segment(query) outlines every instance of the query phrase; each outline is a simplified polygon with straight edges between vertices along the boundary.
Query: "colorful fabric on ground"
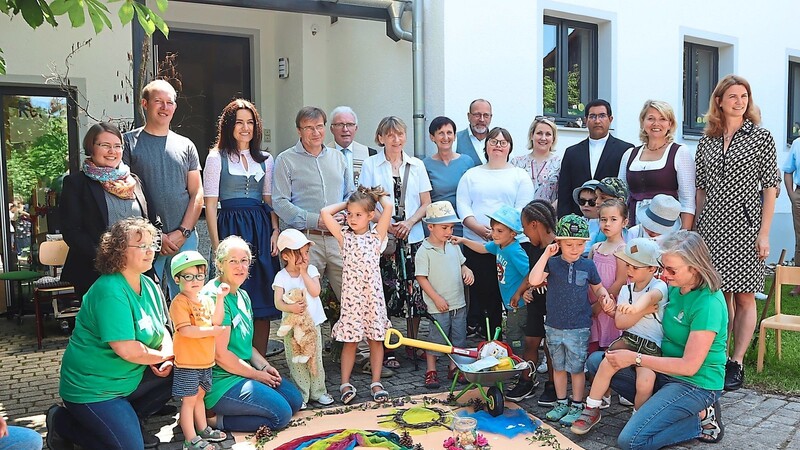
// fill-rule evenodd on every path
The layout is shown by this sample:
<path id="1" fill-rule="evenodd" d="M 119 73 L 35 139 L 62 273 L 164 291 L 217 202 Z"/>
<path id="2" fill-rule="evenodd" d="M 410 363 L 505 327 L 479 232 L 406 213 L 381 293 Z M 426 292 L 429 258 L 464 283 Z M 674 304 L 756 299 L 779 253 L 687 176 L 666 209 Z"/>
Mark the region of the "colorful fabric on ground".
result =
<path id="1" fill-rule="evenodd" d="M 491 416 L 488 412 L 482 410 L 474 413 L 459 412 L 458 416 L 471 417 L 477 419 L 477 430 L 484 433 L 489 433 L 498 434 L 509 438 L 513 438 L 524 433 L 528 434 L 533 432 L 542 424 L 537 420 L 536 422 L 532 421 L 529 415 L 522 409 L 513 408 L 515 409 L 506 409 L 502 415 L 495 417 Z"/>
<path id="2" fill-rule="evenodd" d="M 399 444 L 400 439 L 398 435 L 392 432 L 361 430 L 334 430 L 299 438 L 282 445 L 275 450 L 353 450 L 356 446 L 365 447 L 373 447 L 386 448 L 392 450 L 410 450 L 410 447 L 404 447 Z"/>

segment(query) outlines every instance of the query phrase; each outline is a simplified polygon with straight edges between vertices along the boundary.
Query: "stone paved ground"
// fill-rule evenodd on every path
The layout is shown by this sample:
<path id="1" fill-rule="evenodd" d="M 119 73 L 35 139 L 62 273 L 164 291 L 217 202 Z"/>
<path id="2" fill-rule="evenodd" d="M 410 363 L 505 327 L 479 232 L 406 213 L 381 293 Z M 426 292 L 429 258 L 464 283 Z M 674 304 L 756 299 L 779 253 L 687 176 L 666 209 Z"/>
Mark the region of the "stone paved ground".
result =
<path id="1" fill-rule="evenodd" d="M 37 352 L 33 316 L 26 316 L 22 325 L 0 318 L 0 381 L 0 413 L 7 417 L 9 423 L 33 428 L 45 436 L 44 414 L 48 406 L 58 401 L 58 378 L 60 361 L 68 339 L 60 334 L 53 319 L 48 321 L 44 349 Z M 708 449 L 800 449 L 800 438 L 797 434 L 797 428 L 800 423 L 800 398 L 768 394 L 764 395 L 749 389 L 725 394 L 722 399 L 723 414 L 727 428 L 723 442 Z M 599 429 L 582 438 L 563 430 L 565 434 L 587 450 L 598 450 L 614 448 L 616 435 L 629 417 L 630 409 L 618 405 L 616 395 L 613 406 L 606 410 Z M 385 380 L 386 388 L 394 395 L 411 395 L 429 392 L 422 387 L 424 364 L 415 372 L 412 362 L 404 359 L 405 353 L 399 352 L 402 367 L 395 376 Z M 147 427 L 161 438 L 160 450 L 175 450 L 181 448 L 181 435 L 175 416 L 151 418 Z M 337 397 L 339 367 L 326 357 L 325 362 L 329 391 Z M 353 382 L 360 390 L 358 400 L 365 401 L 369 376 L 356 372 Z M 535 398 L 522 402 L 526 410 L 539 417 L 543 417 L 547 410 L 536 405 Z M 279 355 L 270 360 L 283 374 L 287 373 L 283 356 Z M 693 442 L 673 448 L 706 448 L 701 444 Z M 404 321 L 395 319 L 395 327 L 404 328 Z M 229 439 L 222 447 L 229 448 L 234 444 Z M 442 372 L 445 366 L 440 361 Z"/>

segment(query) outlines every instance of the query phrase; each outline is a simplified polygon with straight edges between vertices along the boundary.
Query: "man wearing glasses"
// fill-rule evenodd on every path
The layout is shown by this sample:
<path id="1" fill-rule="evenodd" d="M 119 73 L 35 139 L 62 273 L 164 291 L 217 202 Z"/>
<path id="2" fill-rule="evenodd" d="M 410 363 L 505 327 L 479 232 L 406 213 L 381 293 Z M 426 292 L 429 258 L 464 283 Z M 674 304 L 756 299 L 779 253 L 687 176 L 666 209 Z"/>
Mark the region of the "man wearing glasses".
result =
<path id="1" fill-rule="evenodd" d="M 123 134 L 124 147 L 122 159 L 143 182 L 153 213 L 161 219 L 163 226 L 162 247 L 153 267 L 167 298 L 171 298 L 180 291 L 172 276 L 168 273 L 172 256 L 182 251 L 197 250 L 198 236 L 194 230 L 203 206 L 203 193 L 198 152 L 191 140 L 170 130 L 170 124 L 176 109 L 176 91 L 166 80 L 154 80 L 143 88 L 141 103 L 145 116 L 145 126 Z"/>
<path id="2" fill-rule="evenodd" d="M 613 117 L 610 104 L 602 99 L 597 99 L 588 103 L 584 113 L 589 133 L 588 138 L 566 149 L 562 160 L 558 186 L 558 201 L 557 211 L 559 218 L 571 213 L 582 215 L 581 210 L 578 203 L 567 201 L 572 198 L 573 191 L 589 180 L 600 180 L 606 177 L 616 177 L 618 173 L 622 156 L 633 145 L 608 134 Z"/>
<path id="3" fill-rule="evenodd" d="M 275 160 L 272 191 L 273 207 L 280 220 L 280 229 L 294 228 L 306 234 L 309 240 L 316 244 L 311 246 L 309 257 L 311 264 L 318 268 L 320 273 L 326 275 L 337 298 L 340 298 L 342 279 L 342 259 L 338 242 L 331 234 L 320 219 L 320 211 L 324 206 L 345 201 L 354 189 L 352 172 L 342 152 L 323 145 L 327 118 L 325 112 L 318 108 L 306 106 L 297 113 L 295 121 L 299 139 L 296 145 L 280 153 Z"/>
<path id="4" fill-rule="evenodd" d="M 356 114 L 349 106 L 338 106 L 330 113 L 331 121 L 330 129 L 334 138 L 333 142 L 327 144 L 328 148 L 335 149 L 339 151 L 344 155 L 350 170 L 353 175 L 353 182 L 354 186 L 358 186 L 358 180 L 363 162 L 368 157 L 377 154 L 377 150 L 366 146 L 355 141 L 355 136 L 358 129 L 358 119 Z"/>
<path id="5" fill-rule="evenodd" d="M 484 154 L 485 140 L 490 128 L 492 116 L 492 108 L 490 102 L 484 99 L 476 99 L 471 102 L 467 116 L 469 123 L 469 127 L 456 133 L 456 140 L 453 147 L 453 151 L 470 157 L 475 161 L 475 165 L 479 166 L 486 163 Z"/>

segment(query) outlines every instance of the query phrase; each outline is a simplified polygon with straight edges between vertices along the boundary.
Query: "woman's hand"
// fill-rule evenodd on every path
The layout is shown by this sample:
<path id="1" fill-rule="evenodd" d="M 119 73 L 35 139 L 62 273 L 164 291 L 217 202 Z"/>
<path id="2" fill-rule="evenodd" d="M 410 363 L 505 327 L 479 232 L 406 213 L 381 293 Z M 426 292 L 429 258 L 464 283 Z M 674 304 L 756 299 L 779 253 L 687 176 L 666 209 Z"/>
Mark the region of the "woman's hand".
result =
<path id="1" fill-rule="evenodd" d="M 619 370 L 630 366 L 635 364 L 636 353 L 629 350 L 608 350 L 605 354 L 605 358 L 612 366 L 615 370 Z"/>
<path id="2" fill-rule="evenodd" d="M 277 388 L 281 383 L 282 379 L 277 369 L 268 364 L 260 370 L 259 370 L 257 376 L 256 374 L 255 380 L 260 382 L 268 386 L 273 388 Z"/>
<path id="3" fill-rule="evenodd" d="M 270 251 L 271 256 L 276 256 L 280 253 L 279 252 L 277 244 L 277 240 L 279 235 L 279 231 L 277 227 L 275 227 L 273 232 L 271 236 L 270 242 L 271 252 Z"/>
<path id="4" fill-rule="evenodd" d="M 168 360 L 159 364 L 155 364 L 150 366 L 151 369 L 156 376 L 163 378 L 169 376 L 172 370 L 173 366 L 173 360 Z"/>
<path id="5" fill-rule="evenodd" d="M 768 256 L 770 251 L 769 236 L 759 233 L 756 240 L 755 247 L 758 254 L 758 258 L 761 260 L 765 260 Z"/>

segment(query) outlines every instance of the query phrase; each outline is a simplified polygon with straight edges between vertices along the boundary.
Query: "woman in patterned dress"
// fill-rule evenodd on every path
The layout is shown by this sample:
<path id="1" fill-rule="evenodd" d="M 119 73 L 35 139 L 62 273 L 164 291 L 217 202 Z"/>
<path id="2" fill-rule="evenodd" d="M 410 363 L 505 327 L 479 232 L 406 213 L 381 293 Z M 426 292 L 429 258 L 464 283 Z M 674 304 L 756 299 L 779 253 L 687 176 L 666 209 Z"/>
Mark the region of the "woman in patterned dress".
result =
<path id="1" fill-rule="evenodd" d="M 251 274 L 242 287 L 251 296 L 254 324 L 253 346 L 265 356 L 270 330 L 270 319 L 279 318 L 281 313 L 275 308 L 272 286 L 274 277 L 280 267 L 277 255 L 278 218 L 271 206 L 271 186 L 274 158 L 261 148 L 263 125 L 260 117 L 253 103 L 243 99 L 235 99 L 224 108 L 219 118 L 216 144 L 207 157 L 203 174 L 206 217 L 212 251 L 216 251 L 221 240 L 232 235 L 240 236 L 250 244 L 253 253 Z M 218 201 L 222 205 L 218 213 L 217 207 Z"/>
<path id="2" fill-rule="evenodd" d="M 513 166 L 521 168 L 529 174 L 534 186 L 534 199 L 543 199 L 557 207 L 558 182 L 561 166 L 561 157 L 555 153 L 555 145 L 557 141 L 557 128 L 553 118 L 538 115 L 531 124 L 529 130 L 527 148 L 532 150 L 529 154 L 512 158 L 510 162 Z"/>
<path id="3" fill-rule="evenodd" d="M 734 349 L 726 365 L 725 390 L 734 390 L 740 388 L 744 379 L 743 359 L 752 337 L 756 323 L 756 307 L 754 293 L 764 290 L 765 260 L 769 253 L 769 237 L 779 181 L 776 162 L 776 147 L 770 132 L 758 126 L 761 114 L 752 102 L 750 85 L 744 78 L 729 74 L 718 83 L 711 97 L 705 132 L 697 147 L 697 229 L 709 245 L 713 262 L 722 277 L 722 289 L 728 302 L 729 316 L 729 334 L 734 334 Z"/>

